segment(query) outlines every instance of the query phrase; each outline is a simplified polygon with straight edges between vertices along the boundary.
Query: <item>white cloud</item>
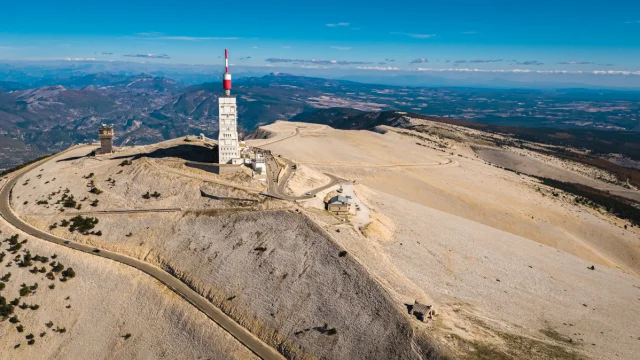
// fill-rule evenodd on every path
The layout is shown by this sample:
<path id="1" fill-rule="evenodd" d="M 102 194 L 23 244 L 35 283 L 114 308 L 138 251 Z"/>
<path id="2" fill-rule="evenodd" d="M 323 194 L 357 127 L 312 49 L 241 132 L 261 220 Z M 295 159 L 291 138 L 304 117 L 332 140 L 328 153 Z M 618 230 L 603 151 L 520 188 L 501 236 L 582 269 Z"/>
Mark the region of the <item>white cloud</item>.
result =
<path id="1" fill-rule="evenodd" d="M 139 32 L 141 33 L 137 33 L 134 35 L 147 37 L 156 36 L 160 36 L 164 34 L 160 32 Z"/>
<path id="2" fill-rule="evenodd" d="M 339 46 L 331 46 L 332 49 L 340 50 L 344 51 L 353 49 L 351 47 Z"/>
<path id="3" fill-rule="evenodd" d="M 290 49 L 293 47 L 286 45 L 281 47 L 284 49 Z"/>
<path id="4" fill-rule="evenodd" d="M 417 71 L 432 72 L 463 72 L 486 73 L 521 73 L 544 74 L 582 74 L 605 75 L 631 75 L 640 76 L 640 71 L 629 71 L 607 70 L 583 71 L 557 70 L 541 70 L 519 69 L 488 69 L 466 68 L 418 68 Z"/>
<path id="5" fill-rule="evenodd" d="M 145 58 L 164 59 L 169 59 L 170 57 L 166 54 L 125 54 L 127 55 L 122 55 L 126 57 Z"/>
<path id="6" fill-rule="evenodd" d="M 359 66 L 355 68 L 357 69 L 364 70 L 376 70 L 383 71 L 396 70 L 400 70 L 399 68 L 395 67 L 388 67 L 370 66 Z"/>
<path id="7" fill-rule="evenodd" d="M 419 39 L 426 39 L 438 36 L 435 34 L 425 34 L 413 33 L 397 32 L 393 32 L 390 34 L 397 35 L 401 35 Z"/>
<path id="8" fill-rule="evenodd" d="M 166 35 L 162 33 L 158 32 L 142 32 L 134 34 L 145 39 L 160 40 L 164 40 L 187 41 L 195 41 L 218 40 L 237 40 L 241 38 L 236 37 L 208 37 L 186 36 L 178 36 Z"/>
<path id="9" fill-rule="evenodd" d="M 478 34 L 478 32 L 476 31 L 463 31 L 465 32 L 461 32 L 461 34 L 470 35 Z"/>
<path id="10" fill-rule="evenodd" d="M 168 40 L 189 41 L 196 41 L 217 40 L 237 40 L 240 38 L 236 37 L 203 37 L 181 36 L 158 36 L 160 37 L 156 37 L 156 39 L 163 40 Z"/>
<path id="11" fill-rule="evenodd" d="M 428 59 L 424 58 L 418 58 L 414 60 L 409 63 L 410 64 L 427 63 L 429 62 Z"/>
<path id="12" fill-rule="evenodd" d="M 408 36 L 415 38 L 422 39 L 426 39 L 431 38 L 437 36 L 434 34 L 415 34 L 409 33 Z"/>
<path id="13" fill-rule="evenodd" d="M 331 23 L 325 25 L 328 27 L 346 27 L 350 25 L 350 23 L 346 22 L 341 22 L 337 23 Z"/>
<path id="14" fill-rule="evenodd" d="M 94 58 L 72 58 L 68 57 L 64 60 L 71 61 L 95 61 L 98 59 Z"/>

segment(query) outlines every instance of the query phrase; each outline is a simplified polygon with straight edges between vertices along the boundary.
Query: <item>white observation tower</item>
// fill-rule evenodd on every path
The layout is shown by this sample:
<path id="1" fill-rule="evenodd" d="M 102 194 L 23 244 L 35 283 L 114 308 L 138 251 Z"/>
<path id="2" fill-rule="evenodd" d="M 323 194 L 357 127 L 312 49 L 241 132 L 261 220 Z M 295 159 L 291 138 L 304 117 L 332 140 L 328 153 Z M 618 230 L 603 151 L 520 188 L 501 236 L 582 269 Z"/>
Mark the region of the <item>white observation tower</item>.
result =
<path id="1" fill-rule="evenodd" d="M 237 115 L 236 96 L 230 94 L 231 88 L 231 75 L 228 69 L 228 52 L 225 48 L 225 72 L 223 76 L 223 83 L 224 95 L 219 95 L 219 128 L 218 145 L 219 163 L 224 164 L 231 163 L 233 159 L 240 158 L 237 125 Z"/>

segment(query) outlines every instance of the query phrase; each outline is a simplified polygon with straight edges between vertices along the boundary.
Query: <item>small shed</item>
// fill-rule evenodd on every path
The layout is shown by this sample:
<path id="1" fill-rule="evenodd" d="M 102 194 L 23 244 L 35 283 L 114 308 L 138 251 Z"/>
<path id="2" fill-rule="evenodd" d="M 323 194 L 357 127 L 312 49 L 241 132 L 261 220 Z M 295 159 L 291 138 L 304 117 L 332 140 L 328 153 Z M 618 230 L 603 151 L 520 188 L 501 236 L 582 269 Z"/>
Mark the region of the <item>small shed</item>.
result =
<path id="1" fill-rule="evenodd" d="M 419 320 L 426 323 L 429 319 L 433 319 L 437 314 L 434 308 L 430 305 L 423 304 L 416 300 L 415 299 L 415 303 L 411 307 L 409 313 L 414 316 Z"/>

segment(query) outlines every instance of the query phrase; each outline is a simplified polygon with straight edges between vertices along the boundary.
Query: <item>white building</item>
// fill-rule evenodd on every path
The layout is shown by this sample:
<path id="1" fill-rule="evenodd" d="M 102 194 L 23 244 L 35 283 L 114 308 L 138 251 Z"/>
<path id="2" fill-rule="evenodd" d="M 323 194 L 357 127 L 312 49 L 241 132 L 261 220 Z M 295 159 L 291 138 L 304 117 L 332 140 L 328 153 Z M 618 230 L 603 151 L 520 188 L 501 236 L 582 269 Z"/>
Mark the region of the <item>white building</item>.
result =
<path id="1" fill-rule="evenodd" d="M 231 163 L 233 158 L 234 159 L 240 158 L 239 145 L 237 127 L 237 116 L 236 95 L 221 95 L 219 98 L 219 135 L 218 139 L 219 163 L 224 164 Z"/>
<path id="2" fill-rule="evenodd" d="M 261 157 L 257 157 L 257 158 L 253 160 L 252 165 L 254 171 L 258 174 L 266 174 L 266 166 L 265 159 Z"/>

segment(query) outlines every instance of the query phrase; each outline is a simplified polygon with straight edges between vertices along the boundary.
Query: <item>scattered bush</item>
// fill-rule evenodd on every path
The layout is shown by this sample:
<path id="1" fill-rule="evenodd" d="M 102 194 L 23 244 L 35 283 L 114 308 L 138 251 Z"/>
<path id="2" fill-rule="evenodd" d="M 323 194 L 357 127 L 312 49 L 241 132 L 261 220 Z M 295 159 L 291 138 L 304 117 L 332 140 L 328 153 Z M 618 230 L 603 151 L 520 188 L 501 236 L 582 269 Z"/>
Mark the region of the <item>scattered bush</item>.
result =
<path id="1" fill-rule="evenodd" d="M 123 336 L 122 337 L 126 340 L 127 340 L 132 336 L 130 335 L 132 334 L 128 333 Z"/>
<path id="2" fill-rule="evenodd" d="M 98 205 L 99 201 L 100 200 L 97 199 L 93 200 L 90 204 L 90 206 L 95 207 Z"/>
<path id="3" fill-rule="evenodd" d="M 151 194 L 151 197 L 153 197 L 157 199 L 158 198 L 162 195 L 156 191 L 155 190 L 153 194 Z"/>
<path id="4" fill-rule="evenodd" d="M 82 217 L 81 215 L 77 215 L 77 216 L 71 219 L 71 224 L 69 228 L 69 232 L 77 231 L 85 235 L 89 230 L 93 229 L 98 222 L 99 222 L 97 218 L 89 217 Z"/>
<path id="5" fill-rule="evenodd" d="M 63 271 L 64 267 L 62 264 L 59 263 L 52 267 L 52 272 L 59 273 L 62 271 Z"/>
<path id="6" fill-rule="evenodd" d="M 91 193 L 98 195 L 102 193 L 103 191 L 94 186 L 95 187 L 93 187 L 88 191 Z"/>
<path id="7" fill-rule="evenodd" d="M 31 291 L 30 287 L 29 287 L 24 284 L 22 284 L 22 286 L 19 292 L 19 295 L 22 297 L 24 297 L 30 294 L 31 292 Z"/>
<path id="8" fill-rule="evenodd" d="M 22 325 L 18 325 L 16 328 L 16 330 L 20 333 L 22 333 L 24 331 L 24 327 Z"/>
<path id="9" fill-rule="evenodd" d="M 347 255 L 347 251 L 340 251 L 339 253 L 339 257 L 345 257 Z"/>
<path id="10" fill-rule="evenodd" d="M 151 193 L 147 192 L 141 196 L 143 197 L 141 198 L 146 199 L 150 199 L 150 194 Z"/>
<path id="11" fill-rule="evenodd" d="M 62 271 L 61 275 L 64 277 L 73 278 L 74 278 L 76 274 L 75 274 L 74 270 L 70 267 L 69 266 L 66 270 Z"/>
<path id="12" fill-rule="evenodd" d="M 46 200 L 41 200 L 37 201 L 37 204 L 40 205 L 44 205 L 48 204 L 48 201 Z"/>
<path id="13" fill-rule="evenodd" d="M 123 161 L 117 166 L 125 167 L 124 166 L 132 165 L 132 160 L 128 159 Z"/>
<path id="14" fill-rule="evenodd" d="M 4 318 L 9 316 L 13 314 L 14 310 L 14 306 L 12 304 L 8 303 L 7 302 L 5 297 L 0 296 L 0 318 Z"/>

